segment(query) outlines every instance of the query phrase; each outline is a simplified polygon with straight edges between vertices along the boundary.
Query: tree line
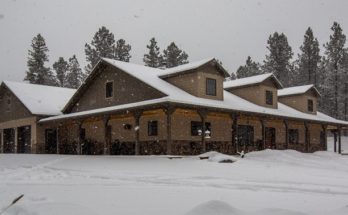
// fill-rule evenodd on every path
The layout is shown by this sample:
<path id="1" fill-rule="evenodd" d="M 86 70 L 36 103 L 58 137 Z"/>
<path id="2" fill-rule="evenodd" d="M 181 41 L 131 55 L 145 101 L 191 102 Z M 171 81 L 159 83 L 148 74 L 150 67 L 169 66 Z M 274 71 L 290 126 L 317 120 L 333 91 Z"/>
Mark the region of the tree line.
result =
<path id="1" fill-rule="evenodd" d="M 319 110 L 331 116 L 341 119 L 347 120 L 348 114 L 348 49 L 345 45 L 346 37 L 339 23 L 334 22 L 331 28 L 331 33 L 329 41 L 323 44 L 323 55 L 321 55 L 319 42 L 309 26 L 305 33 L 303 43 L 300 47 L 300 52 L 296 59 L 292 59 L 294 54 L 285 34 L 276 32 L 269 36 L 267 43 L 267 47 L 268 53 L 262 63 L 253 61 L 248 55 L 245 65 L 240 66 L 236 72 L 236 74 L 232 74 L 232 79 L 246 77 L 266 73 L 273 72 L 279 80 L 283 83 L 284 87 L 311 84 L 315 85 L 320 92 L 322 96 L 319 106 Z"/>
<path id="2" fill-rule="evenodd" d="M 93 69 L 98 62 L 103 57 L 126 62 L 129 62 L 131 58 L 131 45 L 127 43 L 124 39 L 115 40 L 114 34 L 103 25 L 94 35 L 91 42 L 85 44 L 85 51 L 87 66 L 82 70 L 75 54 L 67 60 L 60 56 L 53 64 L 51 68 L 47 65 L 49 61 L 48 48 L 44 38 L 40 33 L 32 39 L 31 48 L 28 52 L 27 68 L 25 80 L 35 84 L 73 88 L 77 88 L 82 84 L 84 80 Z M 188 54 L 182 50 L 172 41 L 165 50 L 164 48 L 162 54 L 155 38 L 151 38 L 147 46 L 148 52 L 144 54 L 143 61 L 146 66 L 157 68 L 169 68 L 188 63 Z"/>

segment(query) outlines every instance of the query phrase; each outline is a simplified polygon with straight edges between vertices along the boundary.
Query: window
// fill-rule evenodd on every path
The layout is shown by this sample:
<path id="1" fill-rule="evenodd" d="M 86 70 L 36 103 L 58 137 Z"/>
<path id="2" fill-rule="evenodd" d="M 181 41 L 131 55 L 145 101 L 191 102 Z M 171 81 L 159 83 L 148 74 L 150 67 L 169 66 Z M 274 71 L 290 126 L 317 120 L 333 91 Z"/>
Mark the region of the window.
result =
<path id="1" fill-rule="evenodd" d="M 289 134 L 289 143 L 292 144 L 298 144 L 299 142 L 299 134 L 298 129 L 290 129 L 288 130 Z"/>
<path id="2" fill-rule="evenodd" d="M 308 103 L 307 107 L 308 105 L 308 110 L 309 112 L 313 112 L 313 100 L 309 99 L 308 100 L 308 101 L 307 105 Z"/>
<path id="3" fill-rule="evenodd" d="M 266 104 L 269 105 L 273 105 L 273 92 L 268 90 L 266 90 Z"/>
<path id="4" fill-rule="evenodd" d="M 206 81 L 206 95 L 215 96 L 216 96 L 216 80 L 214 79 L 207 78 Z"/>
<path id="5" fill-rule="evenodd" d="M 158 134 L 158 122 L 156 121 L 149 121 L 148 124 L 148 136 L 157 136 Z"/>
<path id="6" fill-rule="evenodd" d="M 202 122 L 196 121 L 191 121 L 191 136 L 199 136 L 200 134 L 199 129 L 202 132 L 201 135 L 203 134 L 202 127 Z M 205 129 L 210 131 L 211 133 L 211 124 L 210 122 L 206 122 L 205 125 Z"/>
<path id="7" fill-rule="evenodd" d="M 241 146 L 251 146 L 253 145 L 254 137 L 254 127 L 249 125 L 238 125 L 238 129 L 237 133 L 238 137 L 238 144 Z"/>
<path id="8" fill-rule="evenodd" d="M 105 94 L 106 98 L 110 98 L 113 97 L 113 82 L 107 82 L 105 88 Z"/>

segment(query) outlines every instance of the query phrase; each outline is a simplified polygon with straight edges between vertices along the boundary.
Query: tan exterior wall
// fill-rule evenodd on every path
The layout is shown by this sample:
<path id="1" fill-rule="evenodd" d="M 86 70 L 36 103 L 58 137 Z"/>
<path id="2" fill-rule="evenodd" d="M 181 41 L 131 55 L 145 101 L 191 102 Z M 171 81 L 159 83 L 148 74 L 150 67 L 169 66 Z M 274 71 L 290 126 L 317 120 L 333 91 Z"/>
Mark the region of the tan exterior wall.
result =
<path id="1" fill-rule="evenodd" d="M 31 153 L 39 153 L 38 149 L 37 151 L 38 146 L 38 142 L 37 135 L 38 131 L 37 130 L 37 117 L 34 116 L 26 118 L 11 120 L 10 121 L 2 122 L 0 124 L 0 130 L 6 129 L 9 128 L 16 128 L 24 126 L 31 126 Z"/>
<path id="2" fill-rule="evenodd" d="M 255 85 L 242 88 L 233 89 L 227 90 L 230 92 L 238 96 L 258 105 L 271 108 L 276 108 L 278 107 L 277 103 L 278 99 L 277 94 L 277 89 L 276 87 L 271 85 L 266 83 L 266 84 Z M 273 105 L 270 105 L 266 104 L 266 90 L 272 91 L 273 93 Z"/>
<path id="3" fill-rule="evenodd" d="M 200 70 L 195 70 L 189 73 L 179 75 L 167 78 L 165 80 L 174 85 L 195 96 L 205 98 L 219 100 L 223 100 L 223 85 L 224 77 L 217 71 L 215 67 L 209 65 L 198 69 Z M 216 96 L 206 95 L 206 78 L 216 79 Z"/>
<path id="4" fill-rule="evenodd" d="M 284 121 L 278 120 L 265 120 L 265 127 L 268 127 L 275 128 L 276 132 L 275 143 L 276 141 L 276 148 L 279 149 L 283 149 L 286 142 L 286 131 L 285 126 L 283 122 Z"/>
<path id="5" fill-rule="evenodd" d="M 113 67 L 107 66 L 106 69 L 99 74 L 88 88 L 83 94 L 77 104 L 72 108 L 72 112 L 76 112 L 101 108 L 118 105 L 148 100 L 158 98 L 165 96 L 164 94 L 144 83 L 122 71 Z M 110 81 L 114 82 L 113 83 L 113 97 L 109 98 L 106 98 L 105 91 L 105 84 Z"/>
<path id="6" fill-rule="evenodd" d="M 310 93 L 299 95 L 290 96 L 280 97 L 278 101 L 302 112 L 313 114 L 316 114 L 317 112 L 317 98 L 314 94 L 309 92 Z M 314 100 L 313 101 L 313 112 L 309 112 L 308 109 L 308 99 Z"/>
<path id="7" fill-rule="evenodd" d="M 4 122 L 19 119 L 23 119 L 34 116 L 28 111 L 28 110 L 20 101 L 8 88 L 3 85 L 0 89 L 0 122 Z M 10 104 L 8 104 L 8 99 L 10 102 Z"/>

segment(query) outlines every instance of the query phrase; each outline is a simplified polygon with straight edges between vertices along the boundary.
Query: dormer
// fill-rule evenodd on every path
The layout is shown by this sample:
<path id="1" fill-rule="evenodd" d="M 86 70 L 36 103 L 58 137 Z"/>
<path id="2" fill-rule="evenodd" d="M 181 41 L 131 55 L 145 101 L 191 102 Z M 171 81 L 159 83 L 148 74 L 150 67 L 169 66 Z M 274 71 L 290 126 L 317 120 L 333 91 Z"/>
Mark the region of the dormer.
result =
<path id="1" fill-rule="evenodd" d="M 197 62 L 179 66 L 169 69 L 164 70 L 163 74 L 159 75 L 160 78 L 181 89 L 195 96 L 203 98 L 218 100 L 223 100 L 223 82 L 226 77 L 229 77 L 229 75 L 225 69 L 214 59 L 210 59 Z"/>
<path id="2" fill-rule="evenodd" d="M 278 97 L 277 93 L 278 89 L 282 89 L 282 85 L 276 77 L 271 73 L 267 73 L 269 74 L 264 74 L 235 80 L 225 81 L 224 84 L 224 89 L 229 92 L 249 101 L 258 105 L 270 108 L 274 108 L 274 109 L 278 108 Z"/>
<path id="3" fill-rule="evenodd" d="M 318 100 L 321 96 L 319 92 L 314 86 L 315 85 L 306 85 L 302 86 L 299 86 L 286 88 L 279 90 L 278 91 L 279 102 L 280 102 L 304 113 L 315 114 L 317 113 L 317 106 Z"/>

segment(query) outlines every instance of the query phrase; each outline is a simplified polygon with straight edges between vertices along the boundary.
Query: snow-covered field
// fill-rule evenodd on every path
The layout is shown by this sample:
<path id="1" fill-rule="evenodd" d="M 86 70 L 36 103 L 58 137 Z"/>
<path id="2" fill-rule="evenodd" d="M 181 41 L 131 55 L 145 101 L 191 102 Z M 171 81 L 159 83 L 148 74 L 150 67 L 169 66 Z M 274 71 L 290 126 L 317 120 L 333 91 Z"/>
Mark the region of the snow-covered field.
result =
<path id="1" fill-rule="evenodd" d="M 327 214 L 348 214 L 348 156 L 343 156 L 328 152 L 319 152 L 311 154 L 304 154 L 294 151 L 267 151 L 248 153 L 244 159 L 239 159 L 233 163 L 217 163 L 219 155 L 209 160 L 201 160 L 197 157 L 188 157 L 180 159 L 169 159 L 164 156 L 133 157 L 42 155 L 30 155 L 0 154 L 0 208 L 4 207 L 20 194 L 24 194 L 24 198 L 4 214 L 39 214 L 50 215 L 63 214 L 106 215 L 111 214 L 130 215 L 219 215 L 236 214 L 240 215 L 251 214 L 283 215 L 304 214 L 322 215 Z M 348 139 L 344 139 L 346 149 L 348 150 Z"/>

